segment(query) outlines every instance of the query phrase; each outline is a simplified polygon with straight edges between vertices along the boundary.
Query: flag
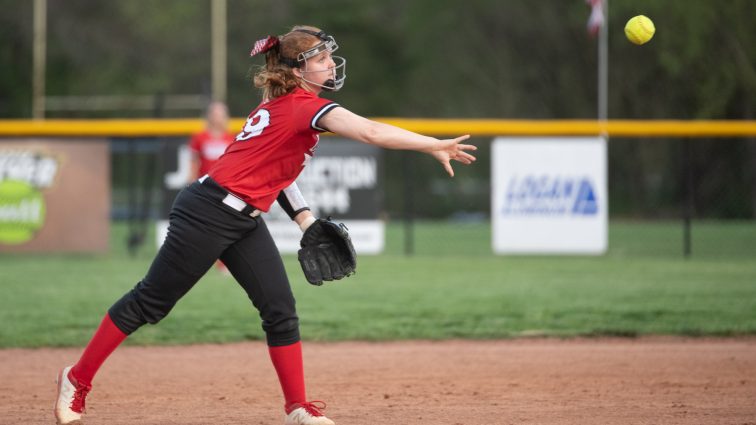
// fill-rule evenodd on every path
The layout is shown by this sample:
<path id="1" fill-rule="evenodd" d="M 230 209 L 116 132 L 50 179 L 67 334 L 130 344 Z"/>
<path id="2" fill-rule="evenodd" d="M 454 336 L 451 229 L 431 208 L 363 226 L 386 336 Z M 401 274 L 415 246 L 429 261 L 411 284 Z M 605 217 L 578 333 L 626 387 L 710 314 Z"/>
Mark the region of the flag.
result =
<path id="1" fill-rule="evenodd" d="M 603 0 L 586 0 L 586 3 L 591 6 L 591 12 L 590 17 L 588 21 L 587 26 L 588 31 L 591 36 L 596 36 L 601 28 L 604 24 Z"/>

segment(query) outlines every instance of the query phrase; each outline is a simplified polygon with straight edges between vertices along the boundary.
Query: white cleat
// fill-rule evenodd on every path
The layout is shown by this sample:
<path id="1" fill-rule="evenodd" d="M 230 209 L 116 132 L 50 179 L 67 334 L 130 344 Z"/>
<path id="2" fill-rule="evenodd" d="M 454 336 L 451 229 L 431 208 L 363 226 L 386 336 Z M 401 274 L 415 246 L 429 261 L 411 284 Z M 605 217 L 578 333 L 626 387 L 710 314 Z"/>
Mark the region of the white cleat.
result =
<path id="1" fill-rule="evenodd" d="M 81 417 L 84 411 L 86 395 L 91 390 L 91 386 L 89 387 L 72 382 L 69 378 L 69 373 L 72 367 L 70 366 L 60 371 L 56 380 L 57 386 L 57 398 L 55 404 L 54 411 L 57 422 L 57 424 L 61 425 L 82 424 Z"/>
<path id="2" fill-rule="evenodd" d="M 313 401 L 300 404 L 286 416 L 285 425 L 336 425 L 333 421 L 324 416 L 321 410 L 325 410 L 326 404 L 320 401 Z"/>

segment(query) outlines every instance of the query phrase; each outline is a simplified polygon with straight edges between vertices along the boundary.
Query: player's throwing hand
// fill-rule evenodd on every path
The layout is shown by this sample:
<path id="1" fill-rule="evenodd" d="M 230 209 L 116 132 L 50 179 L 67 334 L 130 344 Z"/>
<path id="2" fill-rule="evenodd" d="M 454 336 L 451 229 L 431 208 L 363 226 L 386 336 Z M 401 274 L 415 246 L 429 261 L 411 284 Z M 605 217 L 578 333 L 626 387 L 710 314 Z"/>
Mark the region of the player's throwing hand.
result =
<path id="1" fill-rule="evenodd" d="M 452 139 L 442 140 L 441 143 L 437 144 L 430 153 L 435 158 L 444 166 L 444 168 L 451 177 L 454 177 L 454 171 L 449 161 L 454 160 L 466 165 L 470 164 L 476 160 L 476 157 L 464 151 L 473 151 L 477 150 L 477 146 L 466 144 L 461 144 L 461 142 L 469 139 L 471 135 L 465 135 Z"/>

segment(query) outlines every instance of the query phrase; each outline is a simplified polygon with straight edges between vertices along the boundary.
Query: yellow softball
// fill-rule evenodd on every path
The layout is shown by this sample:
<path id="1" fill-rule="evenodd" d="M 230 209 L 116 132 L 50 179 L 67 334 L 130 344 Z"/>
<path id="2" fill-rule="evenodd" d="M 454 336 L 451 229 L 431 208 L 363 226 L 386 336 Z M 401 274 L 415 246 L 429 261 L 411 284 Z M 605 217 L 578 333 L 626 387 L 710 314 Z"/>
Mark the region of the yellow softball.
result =
<path id="1" fill-rule="evenodd" d="M 625 33 L 628 40 L 637 45 L 642 45 L 649 41 L 655 35 L 655 27 L 653 22 L 647 17 L 643 15 L 639 15 L 630 19 L 625 26 Z"/>

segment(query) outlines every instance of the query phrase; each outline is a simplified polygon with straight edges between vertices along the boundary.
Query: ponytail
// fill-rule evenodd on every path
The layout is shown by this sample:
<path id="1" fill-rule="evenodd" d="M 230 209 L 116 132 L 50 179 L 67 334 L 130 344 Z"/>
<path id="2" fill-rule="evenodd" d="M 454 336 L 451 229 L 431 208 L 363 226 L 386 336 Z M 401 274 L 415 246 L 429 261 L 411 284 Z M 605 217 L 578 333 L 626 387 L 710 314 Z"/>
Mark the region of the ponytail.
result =
<path id="1" fill-rule="evenodd" d="M 290 32 L 279 37 L 269 36 L 256 42 L 249 56 L 265 53 L 266 64 L 260 67 L 253 77 L 254 86 L 263 90 L 263 99 L 270 100 L 282 96 L 291 92 L 302 84 L 301 78 L 294 74 L 293 69 L 298 66 L 297 59 L 298 55 L 312 47 L 319 39 L 308 32 L 319 32 L 320 29 L 309 26 L 295 26 Z M 309 31 L 304 33 L 301 29 Z"/>

